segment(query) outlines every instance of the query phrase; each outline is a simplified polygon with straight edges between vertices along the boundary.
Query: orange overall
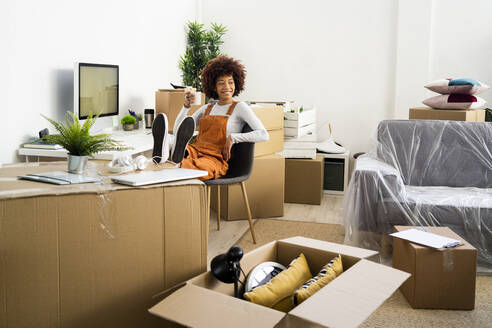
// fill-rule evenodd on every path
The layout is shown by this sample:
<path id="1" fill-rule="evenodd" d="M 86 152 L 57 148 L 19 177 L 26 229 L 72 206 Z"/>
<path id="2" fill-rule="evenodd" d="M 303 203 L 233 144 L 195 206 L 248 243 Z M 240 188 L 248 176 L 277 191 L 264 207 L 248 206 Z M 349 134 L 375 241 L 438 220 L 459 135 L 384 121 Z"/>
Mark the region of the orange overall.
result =
<path id="1" fill-rule="evenodd" d="M 214 105 L 213 103 L 208 106 L 203 116 L 199 122 L 199 133 L 194 143 L 187 145 L 188 156 L 181 163 L 182 168 L 206 170 L 210 174 L 199 179 L 203 180 L 216 179 L 226 174 L 228 167 L 228 163 L 224 159 L 222 153 L 227 137 L 226 132 L 226 126 L 229 118 L 238 102 L 233 102 L 225 116 L 219 115 L 209 115 Z"/>

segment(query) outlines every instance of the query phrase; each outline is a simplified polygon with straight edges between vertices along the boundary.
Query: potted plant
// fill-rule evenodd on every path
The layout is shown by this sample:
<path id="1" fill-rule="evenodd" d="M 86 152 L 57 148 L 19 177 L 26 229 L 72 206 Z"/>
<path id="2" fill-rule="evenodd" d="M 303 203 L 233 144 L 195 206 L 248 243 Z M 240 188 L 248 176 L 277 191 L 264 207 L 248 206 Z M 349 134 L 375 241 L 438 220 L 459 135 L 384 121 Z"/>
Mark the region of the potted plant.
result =
<path id="1" fill-rule="evenodd" d="M 123 130 L 128 131 L 129 131 L 133 130 L 135 125 L 137 121 L 135 117 L 131 115 L 126 115 L 121 119 L 121 123 L 123 127 Z"/>
<path id="2" fill-rule="evenodd" d="M 200 73 L 202 69 L 209 60 L 221 55 L 219 47 L 223 44 L 222 37 L 228 30 L 221 24 L 211 23 L 211 30 L 205 30 L 203 25 L 196 22 L 188 22 L 187 27 L 187 44 L 184 56 L 180 56 L 179 67 L 182 72 L 183 84 L 187 86 L 191 86 L 195 88 L 200 92 L 202 91 Z"/>
<path id="3" fill-rule="evenodd" d="M 89 157 L 96 153 L 115 150 L 119 151 L 129 149 L 112 139 L 109 134 L 102 134 L 90 135 L 89 130 L 94 124 L 99 115 L 95 116 L 89 114 L 84 124 L 80 124 L 78 117 L 68 110 L 65 117 L 65 122 L 58 122 L 43 115 L 41 115 L 52 124 L 59 134 L 45 135 L 42 140 L 49 143 L 59 144 L 68 151 L 68 172 L 73 173 L 82 174 L 85 170 L 86 165 Z M 72 119 L 72 121 L 69 120 L 69 115 Z"/>
<path id="4" fill-rule="evenodd" d="M 137 113 L 137 123 L 136 127 L 137 129 L 142 128 L 143 128 L 143 116 L 140 112 L 138 115 Z"/>
<path id="5" fill-rule="evenodd" d="M 485 121 L 488 122 L 492 122 L 492 109 L 488 108 L 486 108 L 485 111 L 486 111 L 485 116 Z"/>

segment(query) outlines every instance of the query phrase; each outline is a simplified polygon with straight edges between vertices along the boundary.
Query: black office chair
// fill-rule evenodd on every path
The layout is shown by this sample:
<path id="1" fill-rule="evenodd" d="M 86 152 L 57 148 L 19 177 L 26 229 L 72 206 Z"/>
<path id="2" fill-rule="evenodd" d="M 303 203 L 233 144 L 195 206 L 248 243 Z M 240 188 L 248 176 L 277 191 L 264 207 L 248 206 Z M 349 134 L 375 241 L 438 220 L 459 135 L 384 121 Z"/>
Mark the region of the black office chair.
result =
<path id="1" fill-rule="evenodd" d="M 246 191 L 245 182 L 250 176 L 252 171 L 254 156 L 254 143 L 243 142 L 241 143 L 234 144 L 231 150 L 231 157 L 228 162 L 229 168 L 225 175 L 217 179 L 208 180 L 204 181 L 207 186 L 208 201 L 208 215 L 210 215 L 210 204 L 211 186 L 216 185 L 217 187 L 217 230 L 220 230 L 220 186 L 224 185 L 241 184 L 242 192 L 248 214 L 248 219 L 253 241 L 256 245 L 256 241 L 252 221 L 252 216 Z M 243 133 L 252 131 L 252 129 L 246 124 L 242 131 Z"/>

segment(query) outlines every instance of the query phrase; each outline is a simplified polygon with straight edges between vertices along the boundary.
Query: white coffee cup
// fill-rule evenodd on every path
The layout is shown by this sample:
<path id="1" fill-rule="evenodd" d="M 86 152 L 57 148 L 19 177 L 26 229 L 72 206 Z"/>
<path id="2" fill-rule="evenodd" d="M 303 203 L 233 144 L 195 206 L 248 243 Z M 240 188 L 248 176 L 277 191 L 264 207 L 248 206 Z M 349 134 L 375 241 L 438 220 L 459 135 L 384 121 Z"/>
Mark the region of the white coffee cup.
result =
<path id="1" fill-rule="evenodd" d="M 185 92 L 191 92 L 195 97 L 195 101 L 190 105 L 201 105 L 201 92 L 197 92 L 196 89 L 197 88 L 190 87 L 186 87 L 185 90 Z"/>

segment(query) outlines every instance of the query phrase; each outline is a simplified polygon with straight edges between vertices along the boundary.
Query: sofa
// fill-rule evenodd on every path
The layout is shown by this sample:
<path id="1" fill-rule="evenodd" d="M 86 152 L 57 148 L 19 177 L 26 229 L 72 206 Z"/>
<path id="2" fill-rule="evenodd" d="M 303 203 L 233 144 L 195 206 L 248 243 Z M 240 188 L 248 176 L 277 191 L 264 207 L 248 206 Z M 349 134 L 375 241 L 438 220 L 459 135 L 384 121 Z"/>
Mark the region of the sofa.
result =
<path id="1" fill-rule="evenodd" d="M 349 186 L 343 203 L 342 216 L 346 232 L 345 243 L 380 250 L 384 247 L 385 236 L 393 231 L 393 225 L 438 226 L 447 226 L 478 249 L 478 263 L 492 268 L 492 123 L 427 120 L 386 120 L 379 123 L 372 151 L 357 158 Z"/>

